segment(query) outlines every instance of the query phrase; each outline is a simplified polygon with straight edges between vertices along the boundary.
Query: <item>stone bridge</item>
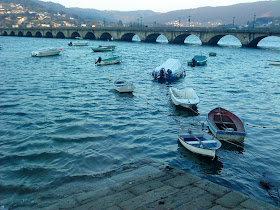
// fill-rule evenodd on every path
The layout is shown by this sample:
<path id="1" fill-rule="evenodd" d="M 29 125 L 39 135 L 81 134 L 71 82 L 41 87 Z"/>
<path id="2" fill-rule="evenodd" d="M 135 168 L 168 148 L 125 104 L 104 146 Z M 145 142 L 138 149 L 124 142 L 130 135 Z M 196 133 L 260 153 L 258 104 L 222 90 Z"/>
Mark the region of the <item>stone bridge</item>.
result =
<path id="1" fill-rule="evenodd" d="M 222 37 L 229 35 L 236 37 L 241 43 L 243 47 L 256 47 L 259 42 L 264 38 L 270 36 L 276 36 L 280 37 L 280 28 L 246 28 L 242 29 L 234 28 L 188 27 L 109 27 L 87 28 L 65 28 L 63 27 L 59 28 L 0 28 L 0 36 L 13 36 L 36 37 L 59 38 L 74 38 L 78 36 L 87 39 L 125 41 L 131 41 L 136 34 L 142 42 L 155 42 L 159 35 L 163 35 L 166 37 L 169 43 L 183 44 L 186 38 L 191 35 L 197 36 L 201 41 L 202 45 L 216 45 Z"/>

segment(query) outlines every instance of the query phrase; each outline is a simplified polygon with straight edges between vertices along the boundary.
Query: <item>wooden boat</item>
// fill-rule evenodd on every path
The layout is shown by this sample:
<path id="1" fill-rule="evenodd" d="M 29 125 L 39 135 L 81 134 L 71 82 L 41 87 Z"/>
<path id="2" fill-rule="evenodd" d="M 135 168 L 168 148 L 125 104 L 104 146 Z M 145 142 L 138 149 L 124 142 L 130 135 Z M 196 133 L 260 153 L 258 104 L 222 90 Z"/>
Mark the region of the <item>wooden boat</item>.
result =
<path id="1" fill-rule="evenodd" d="M 134 91 L 135 87 L 133 83 L 131 82 L 130 82 L 123 80 L 116 80 L 114 83 L 114 89 L 119 92 L 122 93 L 130 93 Z"/>
<path id="2" fill-rule="evenodd" d="M 246 131 L 243 123 L 240 119 L 239 117 L 227 110 L 220 107 L 217 107 L 209 112 L 208 115 L 207 120 L 209 127 L 210 130 L 214 136 L 220 140 L 233 141 L 239 142 L 243 141 L 246 134 Z"/>
<path id="3" fill-rule="evenodd" d="M 188 66 L 193 66 L 191 67 L 198 66 L 205 66 L 207 63 L 207 56 L 197 55 L 195 55 L 191 61 L 188 61 Z"/>
<path id="4" fill-rule="evenodd" d="M 114 51 L 116 46 L 112 45 L 113 46 L 103 46 L 99 45 L 97 48 L 93 48 L 91 49 L 95 52 L 103 52 L 110 51 Z"/>
<path id="5" fill-rule="evenodd" d="M 211 52 L 210 51 L 209 56 L 215 56 L 218 55 L 214 52 Z"/>
<path id="6" fill-rule="evenodd" d="M 185 71 L 182 69 L 181 68 L 182 65 L 178 59 L 167 59 L 164 63 L 157 67 L 155 69 L 152 73 L 152 77 L 153 75 L 154 79 L 161 80 L 174 80 L 183 77 L 187 76 L 186 75 Z"/>
<path id="7" fill-rule="evenodd" d="M 121 59 L 121 56 L 114 56 L 109 58 L 103 59 L 100 57 L 98 59 L 95 63 L 97 66 L 104 65 L 109 65 L 116 64 L 120 63 Z"/>
<path id="8" fill-rule="evenodd" d="M 200 130 L 196 129 L 189 129 L 185 130 L 179 130 L 178 133 L 179 140 L 180 142 L 185 148 L 194 153 L 209 157 L 213 158 L 214 159 L 216 154 L 216 150 L 220 148 L 221 146 L 221 142 L 213 136 Z"/>
<path id="9" fill-rule="evenodd" d="M 278 61 L 271 61 L 270 60 L 269 65 L 279 65 L 280 67 L 280 60 Z"/>
<path id="10" fill-rule="evenodd" d="M 88 41 L 82 40 L 84 39 L 80 37 L 76 37 L 76 41 L 72 42 L 71 42 L 67 45 L 72 46 L 87 46 L 88 45 Z"/>
<path id="11" fill-rule="evenodd" d="M 170 96 L 171 94 L 171 99 L 174 104 L 178 106 L 181 106 L 187 108 L 191 108 L 199 103 L 199 99 L 196 93 L 193 89 L 194 88 L 190 88 L 180 89 L 182 90 L 172 87 L 170 89 L 169 87 Z"/>
<path id="12" fill-rule="evenodd" d="M 31 54 L 32 57 L 37 57 L 50 56 L 59 55 L 60 51 L 61 53 L 61 47 L 60 49 L 56 48 L 44 48 L 40 49 L 36 51 L 32 51 Z"/>

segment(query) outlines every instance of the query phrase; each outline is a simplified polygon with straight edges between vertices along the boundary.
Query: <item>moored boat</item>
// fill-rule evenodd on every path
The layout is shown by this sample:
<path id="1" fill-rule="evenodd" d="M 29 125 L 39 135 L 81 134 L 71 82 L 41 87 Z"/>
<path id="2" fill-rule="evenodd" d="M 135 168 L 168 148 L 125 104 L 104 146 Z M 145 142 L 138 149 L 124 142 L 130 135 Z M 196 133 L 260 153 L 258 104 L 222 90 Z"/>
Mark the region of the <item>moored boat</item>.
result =
<path id="1" fill-rule="evenodd" d="M 178 106 L 181 106 L 187 108 L 191 108 L 198 104 L 199 103 L 199 99 L 196 93 L 193 88 L 189 88 L 179 89 L 172 87 L 170 89 L 169 87 L 170 96 L 171 94 L 171 99 L 174 104 Z"/>
<path id="2" fill-rule="evenodd" d="M 34 51 L 31 52 L 31 56 L 33 57 L 37 57 L 50 56 L 59 55 L 60 51 L 61 53 L 61 48 L 59 49 L 60 48 L 56 48 L 50 47 L 52 48 L 44 48 Z"/>
<path id="3" fill-rule="evenodd" d="M 218 55 L 214 52 L 211 52 L 210 51 L 209 56 L 215 56 Z"/>
<path id="4" fill-rule="evenodd" d="M 271 61 L 270 60 L 269 65 L 279 65 L 280 67 L 280 60 L 276 61 Z"/>
<path id="5" fill-rule="evenodd" d="M 98 47 L 94 48 L 91 49 L 95 52 L 103 52 L 110 51 L 114 51 L 116 46 L 113 45 L 109 46 L 103 46 L 99 45 Z"/>
<path id="6" fill-rule="evenodd" d="M 209 128 L 213 135 L 220 140 L 233 141 L 237 142 L 241 142 L 243 141 L 246 134 L 246 132 L 244 124 L 239 117 L 227 110 L 220 107 L 217 107 L 209 112 L 207 117 L 207 121 L 209 126 Z"/>
<path id="7" fill-rule="evenodd" d="M 116 80 L 114 83 L 114 89 L 119 92 L 122 93 L 132 93 L 134 91 L 135 87 L 133 83 L 134 82 L 131 82 L 123 80 Z"/>
<path id="8" fill-rule="evenodd" d="M 200 130 L 196 129 L 184 129 L 178 131 L 178 135 L 180 143 L 187 149 L 192 152 L 198 154 L 205 156 L 210 157 L 214 159 L 216 154 L 216 150 L 220 148 L 221 146 L 221 142 L 213 136 Z"/>
<path id="9" fill-rule="evenodd" d="M 191 59 L 193 60 L 188 61 L 188 66 L 193 66 L 191 67 L 198 66 L 205 66 L 207 63 L 207 56 L 197 55 L 196 55 Z"/>
<path id="10" fill-rule="evenodd" d="M 117 64 L 121 62 L 121 56 L 113 56 L 113 57 L 102 59 L 100 56 L 98 59 L 95 63 L 95 65 L 99 66 L 102 65 L 108 65 Z"/>
<path id="11" fill-rule="evenodd" d="M 72 42 L 71 42 L 67 45 L 72 46 L 87 46 L 88 45 L 88 41 L 82 40 L 84 39 L 80 37 L 76 37 L 76 41 Z"/>
<path id="12" fill-rule="evenodd" d="M 167 59 L 164 63 L 157 67 L 155 69 L 152 73 L 152 77 L 153 75 L 154 79 L 161 80 L 174 80 L 186 76 L 185 71 L 182 69 L 181 68 L 182 66 L 179 60 L 175 59 Z"/>

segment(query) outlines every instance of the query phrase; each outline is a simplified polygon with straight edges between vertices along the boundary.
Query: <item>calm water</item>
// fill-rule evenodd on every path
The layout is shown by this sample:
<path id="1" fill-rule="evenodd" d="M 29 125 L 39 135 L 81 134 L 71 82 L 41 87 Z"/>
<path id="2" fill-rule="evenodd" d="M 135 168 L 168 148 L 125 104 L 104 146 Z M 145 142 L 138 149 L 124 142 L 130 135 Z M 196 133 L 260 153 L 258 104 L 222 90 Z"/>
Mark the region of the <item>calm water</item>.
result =
<path id="1" fill-rule="evenodd" d="M 97 178 L 105 177 L 114 171 L 120 171 L 135 164 L 156 161 L 163 165 L 170 165 L 244 193 L 252 197 L 280 206 L 280 141 L 280 67 L 268 65 L 269 60 L 280 60 L 280 39 L 275 37 L 261 42 L 258 49 L 240 48 L 235 39 L 230 38 L 221 40 L 221 46 L 215 47 L 201 46 L 194 44 L 176 45 L 160 43 L 154 44 L 132 42 L 109 42 L 117 46 L 115 54 L 122 55 L 124 61 L 118 65 L 96 67 L 93 62 L 100 56 L 105 57 L 112 53 L 93 53 L 90 47 L 109 43 L 95 40 L 89 41 L 91 46 L 79 47 L 68 47 L 68 39 L 57 39 L 14 37 L 0 37 L 0 114 L 0 206 L 11 207 L 37 204 L 43 198 L 64 196 L 71 189 L 85 190 Z M 174 118 L 185 124 L 196 121 L 205 121 L 207 113 L 218 105 L 235 113 L 245 121 L 248 134 L 242 147 L 236 147 L 225 143 L 217 153 L 217 157 L 213 162 L 191 153 L 179 145 L 176 134 L 179 127 Z M 176 109 L 167 94 L 170 85 L 179 88 L 190 86 L 197 92 L 201 101 L 198 107 L 199 115 Z M 151 71 L 168 58 L 176 58 L 181 61 L 187 73 L 186 77 L 171 84 L 162 84 L 152 80 Z M 136 87 L 134 95 L 128 94 L 120 94 L 113 90 L 113 81 L 120 77 L 134 82 Z M 48 46 L 58 47 L 63 49 L 59 56 L 38 58 L 30 56 L 31 51 Z M 196 54 L 208 55 L 210 52 L 217 52 L 217 57 L 209 57 L 207 66 L 191 68 L 185 64 Z"/>

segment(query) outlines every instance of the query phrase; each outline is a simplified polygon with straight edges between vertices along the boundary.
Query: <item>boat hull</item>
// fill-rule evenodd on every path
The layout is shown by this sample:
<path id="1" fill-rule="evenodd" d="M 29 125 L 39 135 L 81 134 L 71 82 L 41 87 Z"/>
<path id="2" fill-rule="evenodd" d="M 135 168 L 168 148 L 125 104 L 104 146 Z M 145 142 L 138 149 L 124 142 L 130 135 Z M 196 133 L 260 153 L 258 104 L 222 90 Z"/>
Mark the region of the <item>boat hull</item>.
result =
<path id="1" fill-rule="evenodd" d="M 243 123 L 240 119 L 240 118 L 235 115 L 227 110 L 219 107 L 212 110 L 208 113 L 207 122 L 209 126 L 209 128 L 211 132 L 217 139 L 221 140 L 237 142 L 243 142 L 246 135 L 246 131 Z"/>
<path id="2" fill-rule="evenodd" d="M 119 92 L 122 93 L 132 93 L 134 91 L 135 87 L 133 83 L 131 82 L 124 81 L 118 80 L 116 81 L 115 81 L 114 85 L 114 89 Z"/>
<path id="3" fill-rule="evenodd" d="M 185 108 L 190 108 L 194 107 L 199 103 L 199 99 L 197 95 L 193 89 L 191 88 L 186 88 L 182 90 L 179 90 L 175 88 L 169 88 L 170 93 L 172 102 L 177 106 L 181 106 Z M 180 96 L 181 95 L 183 96 Z"/>
<path id="4" fill-rule="evenodd" d="M 179 140 L 180 142 L 185 148 L 194 153 L 208 157 L 212 158 L 213 159 L 215 158 L 216 154 L 216 150 L 204 149 L 203 149 L 196 147 L 190 145 L 183 140 L 183 138 L 179 137 Z"/>
<path id="5" fill-rule="evenodd" d="M 61 51 L 57 49 L 58 50 L 54 49 L 42 49 L 40 50 L 31 52 L 31 56 L 34 57 L 39 57 L 52 56 L 59 55 L 59 54 Z"/>
<path id="6" fill-rule="evenodd" d="M 269 65 L 275 65 L 280 66 L 280 61 L 271 61 L 270 60 Z"/>
<path id="7" fill-rule="evenodd" d="M 121 61 L 121 57 L 114 57 L 116 58 L 112 58 L 101 60 L 101 61 L 96 63 L 97 66 L 107 65 L 111 65 L 120 63 Z"/>

